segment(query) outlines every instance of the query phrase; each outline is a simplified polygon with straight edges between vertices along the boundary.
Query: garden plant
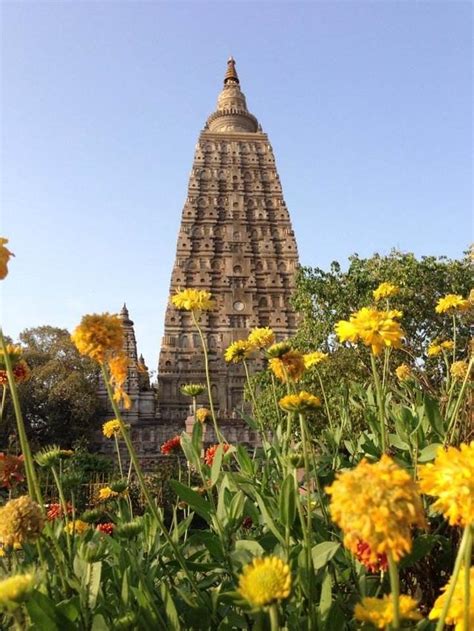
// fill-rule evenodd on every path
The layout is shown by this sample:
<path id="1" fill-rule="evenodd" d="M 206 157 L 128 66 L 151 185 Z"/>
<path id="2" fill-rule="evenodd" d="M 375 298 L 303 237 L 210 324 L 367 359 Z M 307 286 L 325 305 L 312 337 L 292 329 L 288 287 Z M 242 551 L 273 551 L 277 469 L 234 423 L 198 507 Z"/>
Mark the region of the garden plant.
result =
<path id="1" fill-rule="evenodd" d="M 473 310 L 472 297 L 449 292 L 436 298 L 436 313 L 443 322 L 443 337 L 413 342 L 397 302 L 402 289 L 387 271 L 383 282 L 366 292 L 366 303 L 346 312 L 320 340 L 276 340 L 271 328 L 259 328 L 231 344 L 225 354 L 226 362 L 240 364 L 247 379 L 247 404 L 241 415 L 260 437 L 255 449 L 227 442 L 211 398 L 206 335 L 199 325 L 199 313 L 214 309 L 214 298 L 207 291 L 184 289 L 170 297 L 176 308 L 190 311 L 202 344 L 206 384 L 189 384 L 183 391 L 193 401 L 194 423 L 192 432 L 170 437 L 161 451 L 177 464 L 170 507 L 166 511 L 144 474 L 122 413 L 130 403 L 125 386 L 129 361 L 123 351 L 123 329 L 118 315 L 86 315 L 71 336 L 78 351 L 98 365 L 115 414 L 103 426 L 104 440 L 114 441 L 118 472 L 84 508 L 78 501 L 78 480 L 70 463 L 75 454 L 61 445 L 48 445 L 32 452 L 16 387 L 29 373 L 20 347 L 8 344 L 0 332 L 0 375 L 3 397 L 14 407 L 19 453 L 0 453 L 0 628 L 73 631 L 270 629 L 336 631 L 363 629 L 474 630 L 474 570 L 471 563 L 474 522 L 474 447 L 472 425 L 472 353 L 466 341 L 467 326 Z M 326 368 L 352 354 L 349 384 Z M 5 238 L 0 241 L 0 276 L 5 279 L 10 252 Z M 206 423 L 215 430 L 216 444 L 204 449 L 203 432 Z M 55 499 L 44 498 L 44 475 L 54 482 Z M 209 408 L 197 408 L 196 397 L 207 391 Z M 265 370 L 256 376 L 252 364 L 257 357 L 264 360 Z M 132 501 L 131 487 L 138 487 L 142 504 Z"/>

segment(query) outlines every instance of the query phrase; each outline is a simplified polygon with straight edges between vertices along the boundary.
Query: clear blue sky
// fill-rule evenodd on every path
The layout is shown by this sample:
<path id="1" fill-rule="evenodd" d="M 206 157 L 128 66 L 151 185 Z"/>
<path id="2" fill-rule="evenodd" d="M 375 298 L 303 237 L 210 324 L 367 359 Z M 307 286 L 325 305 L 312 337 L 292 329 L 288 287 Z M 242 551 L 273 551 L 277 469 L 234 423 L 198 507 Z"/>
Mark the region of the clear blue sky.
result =
<path id="1" fill-rule="evenodd" d="M 197 137 L 208 115 L 213 112 L 229 54 L 234 55 L 249 108 L 259 119 L 272 142 L 286 200 L 295 229 L 302 264 L 326 268 L 334 258 L 343 262 L 354 251 L 364 256 L 396 248 L 421 254 L 442 254 L 459 258 L 472 240 L 472 74 L 472 4 L 468 2 L 195 2 L 2 2 L 1 233 L 8 237 L 15 255 L 3 288 L 2 320 L 6 332 L 15 337 L 23 328 L 47 323 L 72 329 L 84 313 L 118 310 L 125 300 L 135 321 L 138 343 L 151 369 L 156 368 L 176 239 Z"/>

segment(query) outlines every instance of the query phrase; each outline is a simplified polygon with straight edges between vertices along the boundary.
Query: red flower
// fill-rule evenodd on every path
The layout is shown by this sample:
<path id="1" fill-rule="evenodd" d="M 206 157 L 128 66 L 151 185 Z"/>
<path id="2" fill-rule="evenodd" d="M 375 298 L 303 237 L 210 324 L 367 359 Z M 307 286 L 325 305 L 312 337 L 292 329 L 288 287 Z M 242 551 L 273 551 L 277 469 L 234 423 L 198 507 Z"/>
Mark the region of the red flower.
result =
<path id="1" fill-rule="evenodd" d="M 53 503 L 49 505 L 47 513 L 47 517 L 48 521 L 52 521 L 59 518 L 63 517 L 64 515 L 61 504 L 57 503 Z M 71 503 L 67 503 L 67 507 L 66 505 L 68 515 L 72 514 L 73 508 Z"/>
<path id="2" fill-rule="evenodd" d="M 250 516 L 246 516 L 243 520 L 242 522 L 242 526 L 244 529 L 248 529 L 252 528 L 253 524 L 253 521 L 251 517 Z"/>
<path id="3" fill-rule="evenodd" d="M 161 445 L 161 453 L 167 455 L 172 453 L 181 449 L 181 440 L 179 434 L 167 441 Z"/>
<path id="4" fill-rule="evenodd" d="M 362 563 L 369 571 L 373 573 L 377 573 L 381 571 L 387 571 L 388 567 L 388 561 L 387 556 L 385 553 L 377 555 L 377 560 L 375 563 L 370 561 L 371 549 L 368 543 L 361 541 L 359 541 L 357 545 L 357 551 L 356 556 L 360 563 Z"/>
<path id="5" fill-rule="evenodd" d="M 207 465 L 211 466 L 213 462 L 217 449 L 219 446 L 219 444 L 215 444 L 217 445 L 210 446 L 206 451 L 204 456 L 204 460 Z M 230 445 L 224 443 L 222 444 L 224 453 L 226 453 L 230 447 Z"/>
<path id="6" fill-rule="evenodd" d="M 8 488 L 8 490 L 25 479 L 23 472 L 24 462 L 23 455 L 18 456 L 8 455 L 0 452 L 0 487 Z"/>
<path id="7" fill-rule="evenodd" d="M 29 377 L 30 371 L 26 363 L 21 359 L 13 368 L 13 373 L 16 383 L 20 383 L 24 381 Z M 8 384 L 8 378 L 7 371 L 3 369 L 0 369 L 0 385 L 4 386 Z"/>
<path id="8" fill-rule="evenodd" d="M 115 527 L 114 523 L 110 522 L 105 522 L 107 523 L 101 523 L 97 525 L 96 529 L 102 533 L 109 535 L 112 535 Z"/>

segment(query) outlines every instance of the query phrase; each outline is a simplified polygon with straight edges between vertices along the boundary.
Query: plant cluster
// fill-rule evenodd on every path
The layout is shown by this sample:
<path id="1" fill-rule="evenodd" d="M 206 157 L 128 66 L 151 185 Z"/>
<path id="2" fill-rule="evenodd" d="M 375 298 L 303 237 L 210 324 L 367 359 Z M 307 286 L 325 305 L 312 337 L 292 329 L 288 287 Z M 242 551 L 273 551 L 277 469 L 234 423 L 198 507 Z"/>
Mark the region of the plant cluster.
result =
<path id="1" fill-rule="evenodd" d="M 215 305 L 209 293 L 184 289 L 172 298 L 176 307 L 190 311 L 202 341 L 209 410 L 199 421 L 195 404 L 193 433 L 170 438 L 164 452 L 181 454 L 177 478 L 170 483 L 177 497 L 168 520 L 141 466 L 118 403 L 125 401 L 111 361 L 119 349 L 114 319 L 108 314 L 85 317 L 74 337 L 80 351 L 98 362 L 116 416 L 103 426 L 104 436 L 115 441 L 120 478 L 99 489 L 93 505 L 83 512 L 76 505 L 73 486 L 65 488 L 62 466 L 72 455 L 60 446 L 51 446 L 32 455 L 17 394 L 15 377 L 3 335 L 0 340 L 29 492 L 16 498 L 18 474 L 4 474 L 1 479 L 11 495 L 0 510 L 0 605 L 2 628 L 49 630 L 164 629 L 249 629 L 337 631 L 364 629 L 411 629 L 441 631 L 448 624 L 465 631 L 474 625 L 474 575 L 471 567 L 474 520 L 474 454 L 470 409 L 472 357 L 457 335 L 471 311 L 471 304 L 462 294 L 446 294 L 437 301 L 438 316 L 450 319 L 449 348 L 440 345 L 437 387 L 426 388 L 423 356 L 394 369 L 391 356 L 410 343 L 401 311 L 388 303 L 400 295 L 396 283 L 385 279 L 372 296 L 376 304 L 365 304 L 336 321 L 330 348 L 302 351 L 290 341 L 275 342 L 271 330 L 254 329 L 246 340 L 237 340 L 227 349 L 226 360 L 244 365 L 252 413 L 247 422 L 260 431 L 260 445 L 252 450 L 228 442 L 220 429 L 210 394 L 206 337 L 199 325 L 199 312 Z M 364 365 L 364 380 L 354 383 L 346 400 L 327 396 L 330 385 L 319 371 L 341 347 Z M 251 375 L 250 363 L 258 354 L 266 361 L 265 382 L 273 410 L 270 421 L 261 406 L 262 396 Z M 37 473 L 38 466 L 53 476 L 60 501 L 46 509 Z M 203 423 L 214 424 L 218 443 L 204 451 Z M 129 494 L 133 483 L 139 487 L 145 513 L 139 516 Z M 200 383 L 184 392 L 193 399 L 203 394 Z M 119 458 L 124 443 L 131 463 L 127 470 Z M 307 377 L 313 375 L 317 387 L 301 389 Z"/>

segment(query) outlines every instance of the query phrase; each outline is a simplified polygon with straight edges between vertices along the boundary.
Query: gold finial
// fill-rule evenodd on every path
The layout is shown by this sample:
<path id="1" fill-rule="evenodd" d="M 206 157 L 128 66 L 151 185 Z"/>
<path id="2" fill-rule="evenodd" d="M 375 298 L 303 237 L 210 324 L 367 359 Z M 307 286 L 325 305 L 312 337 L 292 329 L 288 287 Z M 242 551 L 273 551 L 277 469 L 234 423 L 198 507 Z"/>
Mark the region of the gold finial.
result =
<path id="1" fill-rule="evenodd" d="M 235 83 L 239 84 L 239 80 L 235 66 L 235 62 L 234 57 L 230 56 L 227 62 L 227 68 L 224 80 L 224 85 L 227 85 L 229 83 Z"/>

